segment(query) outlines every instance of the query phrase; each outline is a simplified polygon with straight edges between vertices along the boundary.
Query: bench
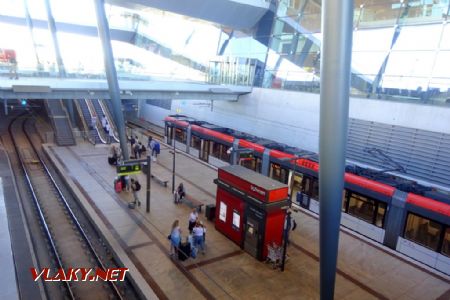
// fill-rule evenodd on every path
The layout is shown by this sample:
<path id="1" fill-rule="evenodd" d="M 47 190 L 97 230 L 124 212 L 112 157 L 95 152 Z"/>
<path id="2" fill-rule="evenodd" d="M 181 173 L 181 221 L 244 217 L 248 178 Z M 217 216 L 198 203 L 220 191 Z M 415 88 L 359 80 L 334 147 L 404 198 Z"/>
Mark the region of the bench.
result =
<path id="1" fill-rule="evenodd" d="M 159 178 L 152 174 L 151 177 L 152 178 L 160 184 L 165 187 L 167 187 L 168 183 L 168 180 L 166 180 Z"/>
<path id="2" fill-rule="evenodd" d="M 199 213 L 201 213 L 202 209 L 202 205 L 203 207 L 204 205 L 205 204 L 197 200 L 186 194 L 185 193 L 185 197 L 182 200 L 182 202 L 187 203 L 185 204 L 192 208 L 196 208 Z"/>

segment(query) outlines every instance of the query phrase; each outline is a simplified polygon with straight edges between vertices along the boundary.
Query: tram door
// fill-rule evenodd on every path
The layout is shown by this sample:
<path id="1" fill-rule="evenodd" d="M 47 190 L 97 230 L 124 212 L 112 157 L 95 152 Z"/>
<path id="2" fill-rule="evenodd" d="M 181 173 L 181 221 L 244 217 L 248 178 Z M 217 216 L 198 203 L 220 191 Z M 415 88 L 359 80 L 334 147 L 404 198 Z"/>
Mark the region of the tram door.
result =
<path id="1" fill-rule="evenodd" d="M 259 223 L 256 219 L 254 219 L 249 216 L 248 215 L 246 222 L 245 231 L 244 250 L 253 256 L 257 258 L 259 258 L 260 252 L 260 243 L 261 235 Z"/>
<path id="2" fill-rule="evenodd" d="M 210 141 L 202 139 L 201 142 L 200 159 L 206 162 L 208 162 L 210 149 Z"/>
<path id="3" fill-rule="evenodd" d="M 308 176 L 304 176 L 302 181 L 301 182 L 301 188 L 296 194 L 296 200 L 298 204 L 304 208 L 305 208 L 309 209 L 310 199 L 311 192 L 312 178 Z"/>

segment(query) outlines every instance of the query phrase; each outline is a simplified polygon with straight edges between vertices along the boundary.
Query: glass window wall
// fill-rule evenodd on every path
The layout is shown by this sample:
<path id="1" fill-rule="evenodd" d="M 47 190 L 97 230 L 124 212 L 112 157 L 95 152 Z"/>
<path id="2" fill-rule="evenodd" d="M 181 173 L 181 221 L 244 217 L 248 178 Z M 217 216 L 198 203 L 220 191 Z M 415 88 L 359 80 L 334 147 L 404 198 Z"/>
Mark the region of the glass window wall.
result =
<path id="1" fill-rule="evenodd" d="M 230 162 L 230 155 L 228 152 L 228 151 L 230 147 L 226 145 L 214 141 L 210 141 L 211 144 L 212 142 L 211 152 L 211 156 L 215 157 L 221 160 L 226 162 Z"/>
<path id="2" fill-rule="evenodd" d="M 186 143 L 186 130 L 180 128 L 176 128 L 175 131 L 175 140 L 182 143 Z"/>
<path id="3" fill-rule="evenodd" d="M 424 217 L 411 213 L 409 213 L 407 219 L 407 223 L 405 228 L 404 237 L 415 242 L 433 250 L 436 251 L 438 247 L 439 243 L 439 238 L 443 229 L 441 224 L 438 223 Z"/>
<path id="4" fill-rule="evenodd" d="M 356 193 L 352 192 L 346 190 L 343 196 L 343 200 L 342 211 L 365 221 L 378 227 L 383 228 L 387 204 L 361 195 Z"/>
<path id="5" fill-rule="evenodd" d="M 191 142 L 190 146 L 198 150 L 201 150 L 201 138 L 198 137 L 194 135 L 191 135 Z"/>
<path id="6" fill-rule="evenodd" d="M 448 227 L 445 232 L 442 248 L 442 249 L 441 253 L 449 257 L 450 257 L 450 227 Z"/>

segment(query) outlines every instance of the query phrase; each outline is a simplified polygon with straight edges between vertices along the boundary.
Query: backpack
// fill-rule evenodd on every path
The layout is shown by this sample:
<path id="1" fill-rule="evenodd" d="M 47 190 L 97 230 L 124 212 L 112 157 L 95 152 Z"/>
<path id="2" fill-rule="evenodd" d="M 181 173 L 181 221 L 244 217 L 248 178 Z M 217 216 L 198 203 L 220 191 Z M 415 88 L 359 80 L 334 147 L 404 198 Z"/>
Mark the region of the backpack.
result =
<path id="1" fill-rule="evenodd" d="M 154 148 L 156 153 L 159 154 L 160 154 L 160 144 L 156 142 Z"/>
<path id="2" fill-rule="evenodd" d="M 141 188 L 141 186 L 139 182 L 137 181 L 135 181 L 135 191 L 139 191 Z"/>

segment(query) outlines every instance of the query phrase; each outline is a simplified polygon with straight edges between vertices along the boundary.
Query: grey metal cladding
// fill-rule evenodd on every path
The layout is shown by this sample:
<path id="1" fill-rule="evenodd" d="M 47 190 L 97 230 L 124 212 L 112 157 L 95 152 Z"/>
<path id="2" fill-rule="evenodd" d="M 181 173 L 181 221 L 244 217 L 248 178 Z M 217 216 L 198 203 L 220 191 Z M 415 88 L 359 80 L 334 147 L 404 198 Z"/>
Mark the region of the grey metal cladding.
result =
<path id="1" fill-rule="evenodd" d="M 450 186 L 450 134 L 429 131 L 356 119 L 350 119 L 349 125 L 347 151 L 347 158 L 359 162 L 377 167 L 382 169 L 386 167 L 384 163 L 375 157 L 366 152 L 366 148 L 376 148 L 381 150 L 394 161 L 400 163 L 407 171 L 408 176 L 417 178 L 432 183 L 446 186 Z"/>

